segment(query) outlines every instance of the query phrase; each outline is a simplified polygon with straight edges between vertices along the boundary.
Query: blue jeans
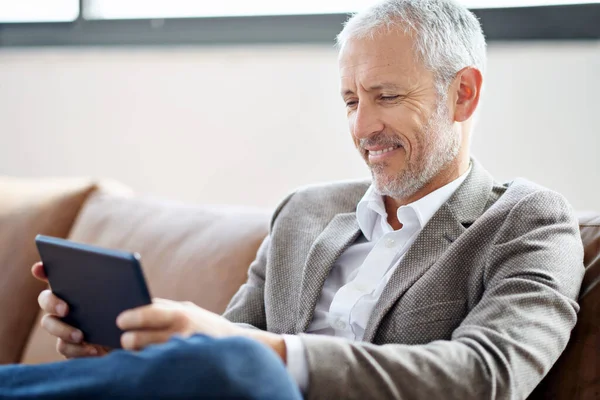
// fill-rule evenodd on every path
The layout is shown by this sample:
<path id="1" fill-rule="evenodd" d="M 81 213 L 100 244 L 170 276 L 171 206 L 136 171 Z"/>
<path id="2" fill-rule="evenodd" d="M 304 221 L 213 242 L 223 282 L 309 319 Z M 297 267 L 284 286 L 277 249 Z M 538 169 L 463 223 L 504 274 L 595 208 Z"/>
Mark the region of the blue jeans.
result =
<path id="1" fill-rule="evenodd" d="M 0 366 L 0 399 L 194 399 L 302 399 L 300 392 L 276 354 L 258 342 L 240 337 L 215 339 L 202 335 L 196 335 L 187 339 L 175 338 L 164 344 L 153 346 L 139 352 L 117 350 L 103 357 L 78 359 L 50 364 Z"/>

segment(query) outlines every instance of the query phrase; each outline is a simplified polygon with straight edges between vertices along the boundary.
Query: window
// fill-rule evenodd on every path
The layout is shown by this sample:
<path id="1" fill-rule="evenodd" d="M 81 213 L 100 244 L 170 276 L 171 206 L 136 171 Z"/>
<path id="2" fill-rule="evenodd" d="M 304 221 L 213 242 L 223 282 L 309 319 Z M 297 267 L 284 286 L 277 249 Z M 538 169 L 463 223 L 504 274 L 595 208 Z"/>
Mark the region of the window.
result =
<path id="1" fill-rule="evenodd" d="M 0 23 L 35 22 L 70 22 L 76 20 L 79 15 L 79 0 L 0 0 Z"/>
<path id="2" fill-rule="evenodd" d="M 229 0 L 209 1 L 187 0 L 84 0 L 84 9 L 83 16 L 87 19 L 141 19 L 240 16 L 298 15 L 323 14 L 340 14 L 358 11 L 373 4 L 375 0 L 257 0 Z M 566 4 L 599 3 L 597 0 L 471 0 L 461 0 L 465 5 L 471 8 L 519 7 Z"/>
<path id="3" fill-rule="evenodd" d="M 376 0 L 239 0 L 206 1 L 202 0 L 83 0 L 83 17 L 90 20 L 131 19 L 154 19 L 177 18 L 254 16 L 334 14 L 343 14 L 358 11 L 373 4 Z M 76 20 L 80 13 L 78 0 L 0 0 L 0 23 L 39 22 L 71 22 Z M 600 0 L 459 0 L 471 8 L 528 7 L 534 6 L 600 3 Z"/>
<path id="4" fill-rule="evenodd" d="M 120 0 L 0 0 L 0 48 L 10 46 L 16 47 L 31 46 L 194 45 L 275 43 L 325 43 L 331 45 L 349 13 L 361 10 L 379 0 Z M 546 40 L 599 39 L 600 35 L 598 20 L 600 0 L 459 0 L 472 9 L 483 25 L 487 40 Z M 539 7 L 553 5 L 561 7 Z"/>

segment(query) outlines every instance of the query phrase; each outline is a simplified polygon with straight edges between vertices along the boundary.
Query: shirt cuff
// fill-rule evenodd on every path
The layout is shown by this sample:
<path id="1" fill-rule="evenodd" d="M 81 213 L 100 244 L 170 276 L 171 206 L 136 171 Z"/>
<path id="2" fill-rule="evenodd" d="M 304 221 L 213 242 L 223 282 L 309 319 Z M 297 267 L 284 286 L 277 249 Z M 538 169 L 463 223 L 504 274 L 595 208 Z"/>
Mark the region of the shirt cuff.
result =
<path id="1" fill-rule="evenodd" d="M 308 362 L 306 358 L 304 345 L 299 337 L 294 335 L 283 335 L 286 347 L 287 369 L 288 372 L 296 382 L 300 390 L 304 395 L 307 391 L 309 382 Z"/>

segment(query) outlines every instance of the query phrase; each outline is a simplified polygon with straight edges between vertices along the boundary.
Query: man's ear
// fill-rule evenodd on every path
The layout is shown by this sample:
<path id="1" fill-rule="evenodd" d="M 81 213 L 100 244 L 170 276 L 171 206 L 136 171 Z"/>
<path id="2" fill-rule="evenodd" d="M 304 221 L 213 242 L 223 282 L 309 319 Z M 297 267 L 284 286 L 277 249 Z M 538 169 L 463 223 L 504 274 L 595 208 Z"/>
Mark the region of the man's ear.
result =
<path id="1" fill-rule="evenodd" d="M 455 96 L 456 100 L 454 116 L 454 120 L 457 122 L 463 122 L 469 119 L 475 111 L 479 102 L 483 79 L 481 73 L 478 69 L 471 67 L 466 67 L 457 73 L 455 84 L 456 89 Z"/>

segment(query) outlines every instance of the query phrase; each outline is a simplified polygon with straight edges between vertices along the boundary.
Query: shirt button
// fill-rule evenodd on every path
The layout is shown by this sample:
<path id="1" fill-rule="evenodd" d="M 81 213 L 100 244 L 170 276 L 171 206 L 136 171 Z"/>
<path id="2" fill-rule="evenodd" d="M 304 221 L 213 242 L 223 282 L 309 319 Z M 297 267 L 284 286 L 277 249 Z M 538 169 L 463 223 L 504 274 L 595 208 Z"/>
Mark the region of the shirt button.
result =
<path id="1" fill-rule="evenodd" d="M 355 289 L 359 292 L 362 293 L 364 293 L 368 292 L 366 285 L 360 283 L 356 283 L 355 285 Z"/>
<path id="2" fill-rule="evenodd" d="M 347 329 L 346 328 L 346 323 L 341 320 L 337 320 L 334 325 L 335 328 L 341 330 Z"/>
<path id="3" fill-rule="evenodd" d="M 395 246 L 395 240 L 390 238 L 388 238 L 385 243 L 387 248 L 391 248 Z"/>

